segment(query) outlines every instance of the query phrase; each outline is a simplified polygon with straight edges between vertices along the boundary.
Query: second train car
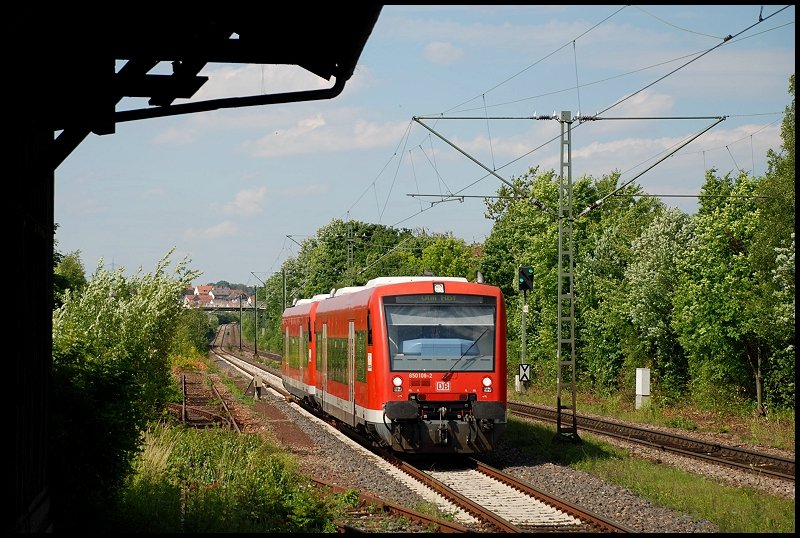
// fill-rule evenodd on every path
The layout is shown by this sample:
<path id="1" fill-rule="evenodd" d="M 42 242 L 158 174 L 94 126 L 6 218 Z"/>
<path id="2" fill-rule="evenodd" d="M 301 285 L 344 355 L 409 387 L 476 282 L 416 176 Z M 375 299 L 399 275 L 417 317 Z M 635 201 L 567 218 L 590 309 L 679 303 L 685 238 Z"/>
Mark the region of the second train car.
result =
<path id="1" fill-rule="evenodd" d="M 506 351 L 506 316 L 503 295 L 498 287 L 454 277 L 379 277 L 364 285 L 344 288 L 298 301 L 283 312 L 282 325 L 284 344 L 282 371 L 284 387 L 298 399 L 305 400 L 325 413 L 371 436 L 376 442 L 397 452 L 412 454 L 478 454 L 492 451 L 507 422 Z"/>

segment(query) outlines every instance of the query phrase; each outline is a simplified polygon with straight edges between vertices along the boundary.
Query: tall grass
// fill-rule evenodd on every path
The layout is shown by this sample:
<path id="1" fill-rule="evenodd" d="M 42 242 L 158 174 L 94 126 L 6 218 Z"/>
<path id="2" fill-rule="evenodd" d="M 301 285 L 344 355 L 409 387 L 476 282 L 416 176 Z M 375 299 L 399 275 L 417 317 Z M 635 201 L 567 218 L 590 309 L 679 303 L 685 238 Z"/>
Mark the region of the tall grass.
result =
<path id="1" fill-rule="evenodd" d="M 307 479 L 298 473 L 292 458 L 257 435 L 240 435 L 221 429 L 195 430 L 161 424 L 146 432 L 143 450 L 136 463 L 136 469 L 121 498 L 115 532 L 175 532 L 188 533 L 211 532 L 334 532 L 336 507 L 313 487 Z"/>

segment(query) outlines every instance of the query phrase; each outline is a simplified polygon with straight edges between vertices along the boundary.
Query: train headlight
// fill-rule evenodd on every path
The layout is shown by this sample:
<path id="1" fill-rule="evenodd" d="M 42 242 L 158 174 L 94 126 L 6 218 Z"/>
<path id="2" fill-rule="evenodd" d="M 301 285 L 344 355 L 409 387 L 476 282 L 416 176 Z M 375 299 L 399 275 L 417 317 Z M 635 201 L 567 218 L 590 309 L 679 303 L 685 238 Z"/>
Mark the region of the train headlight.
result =
<path id="1" fill-rule="evenodd" d="M 484 377 L 482 380 L 483 388 L 483 392 L 492 392 L 492 379 L 489 377 Z"/>
<path id="2" fill-rule="evenodd" d="M 393 390 L 395 392 L 402 392 L 402 385 L 403 381 L 401 377 L 400 376 L 396 376 L 392 378 Z"/>

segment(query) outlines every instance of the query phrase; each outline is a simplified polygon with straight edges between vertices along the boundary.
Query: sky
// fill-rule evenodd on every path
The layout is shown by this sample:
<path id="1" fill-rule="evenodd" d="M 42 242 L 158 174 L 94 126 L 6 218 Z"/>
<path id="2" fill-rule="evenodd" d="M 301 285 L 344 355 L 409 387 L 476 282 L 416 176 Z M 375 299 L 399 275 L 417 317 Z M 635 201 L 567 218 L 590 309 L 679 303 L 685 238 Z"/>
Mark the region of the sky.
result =
<path id="1" fill-rule="evenodd" d="M 795 5 L 548 6 L 386 5 L 383 9 L 343 93 L 329 100 L 240 108 L 118 123 L 114 135 L 91 135 L 55 170 L 56 249 L 63 254 L 78 252 L 88 278 L 99 268 L 149 273 L 172 250 L 170 267 L 182 260 L 202 275 L 193 284 L 227 282 L 257 287 L 299 251 L 302 242 L 337 218 L 434 233 L 447 233 L 473 244 L 485 241 L 493 222 L 485 217 L 486 203 L 501 187 L 535 167 L 599 179 L 618 170 L 621 184 L 641 185 L 643 192 L 691 214 L 696 211 L 705 172 L 765 175 L 767 149 L 781 150 L 780 123 L 791 98 L 788 89 L 795 62 Z M 190 101 L 331 87 L 332 83 L 295 66 L 208 64 L 201 74 L 211 79 Z M 127 99 L 116 110 L 147 107 L 146 100 Z M 562 129 L 567 136 L 561 161 Z"/>

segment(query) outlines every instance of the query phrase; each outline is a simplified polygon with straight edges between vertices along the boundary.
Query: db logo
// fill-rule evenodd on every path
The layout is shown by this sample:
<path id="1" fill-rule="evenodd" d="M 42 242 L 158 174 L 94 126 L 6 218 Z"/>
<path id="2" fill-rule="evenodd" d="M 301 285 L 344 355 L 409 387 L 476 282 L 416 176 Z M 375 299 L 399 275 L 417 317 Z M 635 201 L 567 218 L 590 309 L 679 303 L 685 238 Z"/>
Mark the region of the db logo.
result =
<path id="1" fill-rule="evenodd" d="M 450 382 L 438 381 L 440 382 L 436 382 L 436 391 L 449 391 L 450 389 Z"/>

